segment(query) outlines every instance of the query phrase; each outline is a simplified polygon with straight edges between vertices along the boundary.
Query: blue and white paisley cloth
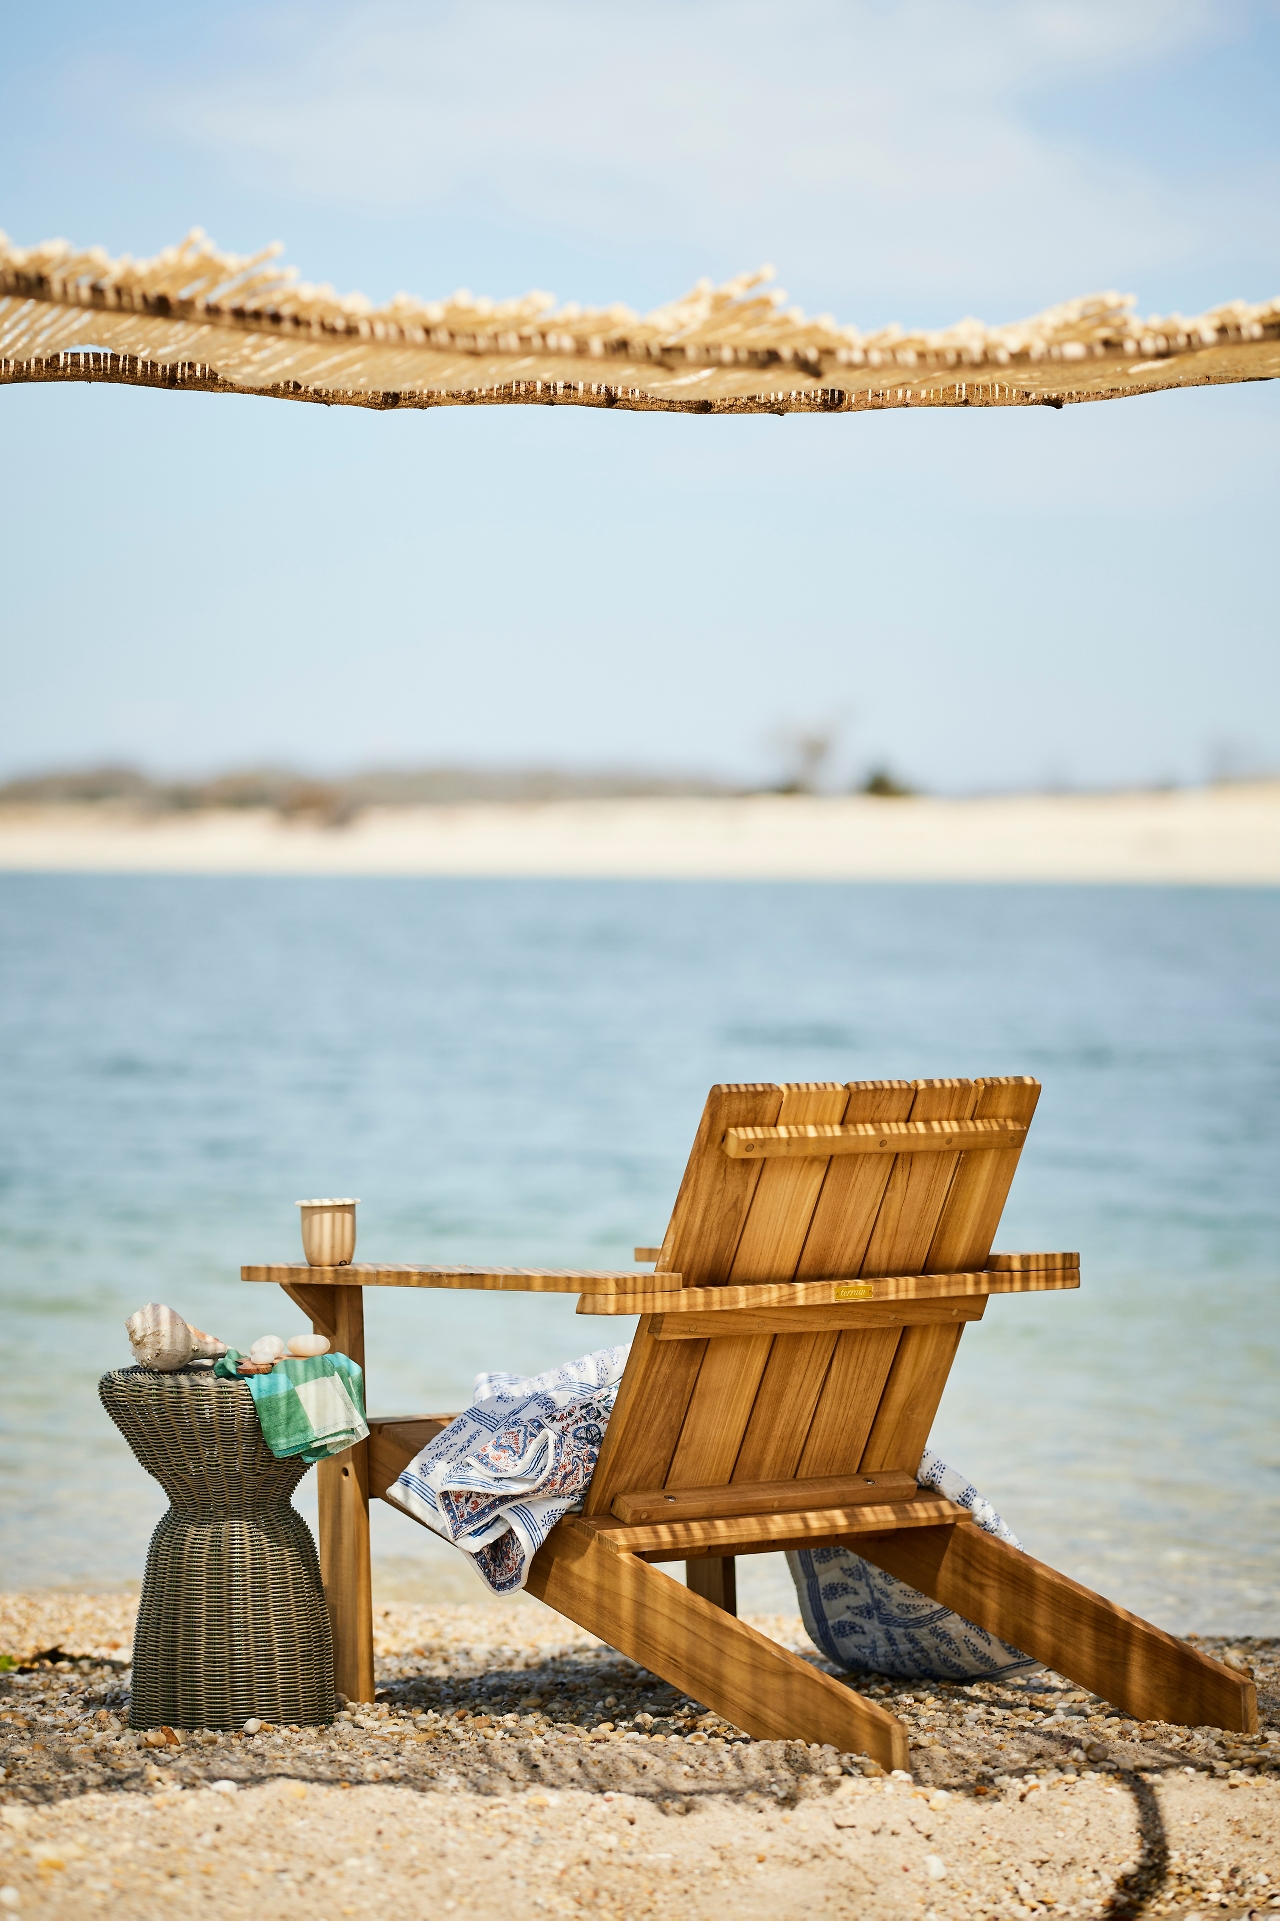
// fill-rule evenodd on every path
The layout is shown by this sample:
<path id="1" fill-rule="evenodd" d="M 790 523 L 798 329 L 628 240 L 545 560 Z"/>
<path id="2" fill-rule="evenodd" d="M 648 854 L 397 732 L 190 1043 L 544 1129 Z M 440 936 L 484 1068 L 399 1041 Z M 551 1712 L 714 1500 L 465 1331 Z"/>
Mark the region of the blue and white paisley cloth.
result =
<path id="1" fill-rule="evenodd" d="M 477 1375 L 473 1403 L 416 1456 L 387 1493 L 396 1504 L 471 1557 L 477 1572 L 495 1594 L 508 1594 L 524 1587 L 530 1562 L 557 1521 L 580 1504 L 589 1485 L 629 1352 L 626 1345 L 601 1350 L 533 1377 L 498 1372 Z"/>
<path id="2" fill-rule="evenodd" d="M 854 1674 L 876 1673 L 899 1679 L 957 1680 L 1001 1678 L 1036 1670 L 1041 1664 L 842 1546 L 827 1547 L 787 1553 L 806 1629 L 813 1641 L 835 1664 Z M 918 1483 L 969 1509 L 979 1527 L 1016 1549 L 1022 1545 L 988 1501 L 936 1455 L 926 1449 L 916 1476 Z"/>

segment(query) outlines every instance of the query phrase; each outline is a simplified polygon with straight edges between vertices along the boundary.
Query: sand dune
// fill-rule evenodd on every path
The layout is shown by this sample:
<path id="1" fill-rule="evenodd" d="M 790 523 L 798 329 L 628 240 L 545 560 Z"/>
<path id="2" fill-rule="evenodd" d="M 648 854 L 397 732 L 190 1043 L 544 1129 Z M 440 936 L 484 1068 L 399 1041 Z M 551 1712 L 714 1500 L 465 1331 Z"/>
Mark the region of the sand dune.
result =
<path id="1" fill-rule="evenodd" d="M 645 798 L 369 808 L 346 826 L 283 819 L 265 808 L 145 815 L 112 805 L 0 808 L 0 871 L 796 879 L 802 880 L 1033 881 L 1274 886 L 1280 884 L 1280 780 L 1184 791 L 952 799 L 782 796 Z"/>

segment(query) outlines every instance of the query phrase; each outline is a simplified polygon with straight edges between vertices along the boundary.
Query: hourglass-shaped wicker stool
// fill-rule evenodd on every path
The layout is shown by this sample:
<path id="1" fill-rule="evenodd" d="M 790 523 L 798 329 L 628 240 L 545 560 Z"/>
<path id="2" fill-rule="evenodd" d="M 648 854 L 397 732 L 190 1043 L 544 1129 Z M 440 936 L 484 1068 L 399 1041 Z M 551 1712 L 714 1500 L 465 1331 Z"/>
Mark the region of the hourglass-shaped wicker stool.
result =
<path id="1" fill-rule="evenodd" d="M 290 1501 L 309 1464 L 273 1456 L 263 1440 L 252 1396 L 246 1382 L 215 1379 L 208 1369 L 161 1373 L 131 1366 L 106 1373 L 99 1384 L 100 1399 L 144 1467 L 161 1483 L 171 1502 L 150 1543 L 135 1633 L 130 1726 L 238 1729 L 249 1716 L 285 1725 L 328 1724 L 335 1710 L 331 1632 L 314 1539 Z"/>

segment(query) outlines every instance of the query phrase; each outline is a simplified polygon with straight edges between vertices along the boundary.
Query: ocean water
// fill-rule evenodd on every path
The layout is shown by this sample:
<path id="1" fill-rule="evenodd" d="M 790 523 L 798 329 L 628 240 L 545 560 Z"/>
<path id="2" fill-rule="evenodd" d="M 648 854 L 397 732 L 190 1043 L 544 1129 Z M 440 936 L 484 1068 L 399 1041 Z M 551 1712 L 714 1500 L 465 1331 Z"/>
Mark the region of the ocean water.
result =
<path id="1" fill-rule="evenodd" d="M 627 1266 L 633 1243 L 660 1239 L 706 1089 L 714 1081 L 1032 1072 L 1045 1087 L 997 1245 L 1082 1250 L 1081 1292 L 997 1299 L 964 1340 L 932 1442 L 989 1495 L 1035 1554 L 1175 1631 L 1280 1632 L 1280 1315 L 1280 892 L 1219 890 L 359 879 L 0 876 L 0 1585 L 108 1588 L 136 1585 L 162 1499 L 98 1407 L 96 1377 L 129 1357 L 122 1322 L 139 1303 L 160 1298 L 241 1347 L 262 1332 L 293 1333 L 300 1316 L 275 1290 L 240 1283 L 240 1263 L 300 1257 L 295 1198 L 317 1193 L 359 1194 L 361 1259 Z M 460 1406 L 479 1368 L 533 1369 L 621 1337 L 631 1323 L 575 1316 L 573 1298 L 386 1291 L 367 1294 L 370 1404 L 384 1414 Z M 375 1576 L 382 1595 L 479 1593 L 454 1552 L 375 1503 Z M 772 1556 L 746 1564 L 748 1604 L 786 1601 L 785 1568 Z"/>

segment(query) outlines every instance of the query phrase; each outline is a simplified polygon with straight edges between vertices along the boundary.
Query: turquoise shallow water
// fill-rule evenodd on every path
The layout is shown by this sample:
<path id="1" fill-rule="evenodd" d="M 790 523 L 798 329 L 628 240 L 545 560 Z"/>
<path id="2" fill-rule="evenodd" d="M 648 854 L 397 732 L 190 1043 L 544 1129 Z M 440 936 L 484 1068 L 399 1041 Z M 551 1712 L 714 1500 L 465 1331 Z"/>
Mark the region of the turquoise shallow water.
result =
<path id="1" fill-rule="evenodd" d="M 359 1194 L 362 1259 L 628 1266 L 632 1244 L 660 1238 L 706 1088 L 712 1081 L 1032 1072 L 1045 1088 L 998 1244 L 1082 1249 L 1081 1293 L 998 1299 L 965 1338 L 933 1442 L 984 1489 L 1038 1555 L 1176 1631 L 1280 1632 L 1279 1368 L 1280 894 L 1268 891 L 573 882 L 8 876 L 0 878 L 0 1302 L 0 1581 L 4 1586 L 134 1584 L 162 1501 L 98 1408 L 95 1378 L 127 1357 L 123 1318 L 156 1297 L 239 1344 L 299 1321 L 281 1295 L 239 1283 L 240 1262 L 297 1257 L 297 1196 Z M 369 1296 L 370 1403 L 381 1412 L 459 1406 L 478 1367 L 535 1368 L 618 1337 L 619 1322 L 576 1318 L 571 1299 L 387 1292 Z M 375 1544 L 383 1592 L 445 1592 L 457 1558 L 388 1510 L 377 1510 Z M 785 1598 L 774 1562 L 750 1569 L 756 1599 Z"/>

